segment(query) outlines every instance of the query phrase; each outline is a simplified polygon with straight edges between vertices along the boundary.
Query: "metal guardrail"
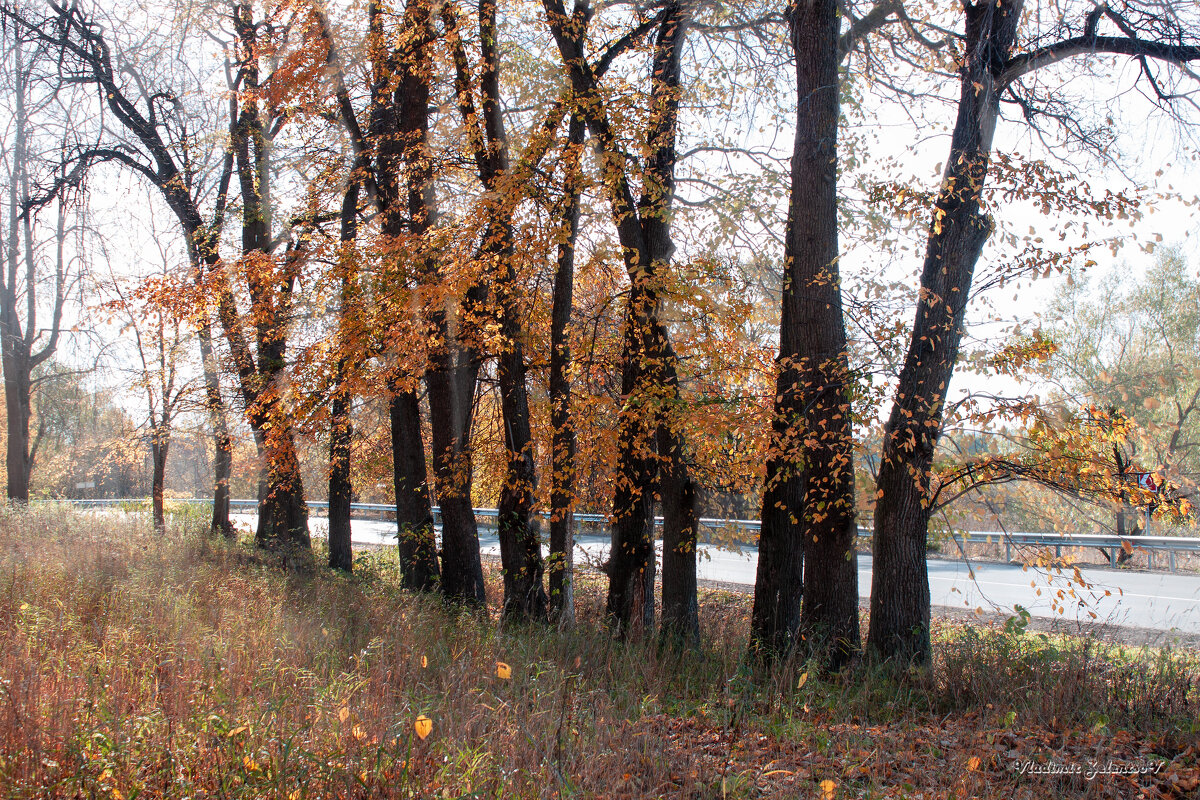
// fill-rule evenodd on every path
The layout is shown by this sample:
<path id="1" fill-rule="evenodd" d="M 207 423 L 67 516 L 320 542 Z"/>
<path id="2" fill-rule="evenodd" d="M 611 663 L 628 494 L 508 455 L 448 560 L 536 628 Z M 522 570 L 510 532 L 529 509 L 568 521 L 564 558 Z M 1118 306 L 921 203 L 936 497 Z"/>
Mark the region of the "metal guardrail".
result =
<path id="1" fill-rule="evenodd" d="M 1061 557 L 1064 548 L 1107 548 L 1111 565 L 1115 567 L 1120 553 L 1127 545 L 1135 551 L 1142 550 L 1147 553 L 1150 569 L 1154 569 L 1154 554 L 1160 551 L 1168 553 L 1168 568 L 1173 572 L 1176 568 L 1176 554 L 1180 552 L 1200 552 L 1200 538 L 1157 536 L 1122 537 L 1108 534 L 1058 534 L 1054 533 L 965 531 L 953 533 L 950 537 L 959 544 L 990 544 L 1002 542 L 1005 546 L 1006 560 L 1011 561 L 1014 547 L 1054 547 L 1056 557 Z M 761 526 L 760 520 L 701 518 L 698 523 L 714 532 L 741 534 L 751 534 L 750 539 L 756 538 Z M 395 513 L 395 505 L 385 504 L 351 503 L 351 511 L 359 515 L 386 516 Z M 96 507 L 149 502 L 146 498 L 128 499 L 83 499 L 66 501 L 78 506 Z M 609 522 L 608 514 L 576 513 L 572 516 L 577 523 L 605 525 Z M 230 501 L 231 510 L 252 511 L 257 508 L 258 500 L 235 499 Z M 497 508 L 475 508 L 476 516 L 485 520 L 498 518 Z M 306 504 L 313 510 L 328 510 L 328 503 L 324 501 L 310 501 Z M 173 503 L 212 503 L 205 499 L 169 499 Z M 873 533 L 870 528 L 858 527 L 858 537 L 869 539 Z M 435 522 L 439 521 L 440 508 L 433 506 Z M 656 525 L 661 525 L 663 517 L 655 517 Z M 549 518 L 549 513 L 542 513 L 543 518 Z"/>

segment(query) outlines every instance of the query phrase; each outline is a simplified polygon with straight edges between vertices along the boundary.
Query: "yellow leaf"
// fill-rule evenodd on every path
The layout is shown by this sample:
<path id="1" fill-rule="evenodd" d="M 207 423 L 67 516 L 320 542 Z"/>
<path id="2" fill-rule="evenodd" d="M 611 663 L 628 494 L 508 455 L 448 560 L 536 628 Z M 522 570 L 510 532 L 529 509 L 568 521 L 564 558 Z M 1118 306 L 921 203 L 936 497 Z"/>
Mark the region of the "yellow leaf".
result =
<path id="1" fill-rule="evenodd" d="M 350 713 L 348 707 L 342 707 L 338 713 L 338 717 L 340 722 L 346 722 L 348 718 Z"/>
<path id="2" fill-rule="evenodd" d="M 250 756 L 243 756 L 243 765 L 247 771 L 255 772 L 259 770 L 259 765 Z"/>
<path id="3" fill-rule="evenodd" d="M 432 722 L 430 718 L 423 714 L 417 717 L 414 723 L 414 729 L 420 739 L 423 740 L 432 732 Z"/>
<path id="4" fill-rule="evenodd" d="M 301 794 L 300 789 L 295 789 L 287 795 L 287 800 L 300 800 Z"/>
<path id="5" fill-rule="evenodd" d="M 968 760 L 967 765 L 968 771 L 974 771 L 978 769 L 981 763 L 980 757 L 973 756 Z"/>
<path id="6" fill-rule="evenodd" d="M 422 668 L 428 668 L 428 660 L 426 656 L 422 654 L 420 661 Z"/>
<path id="7" fill-rule="evenodd" d="M 821 800 L 832 800 L 835 796 L 836 783 L 829 779 L 827 779 L 820 782 L 819 786 L 821 790 Z"/>
<path id="8" fill-rule="evenodd" d="M 112 800 L 124 800 L 124 796 L 118 788 L 114 787 L 111 791 L 111 796 Z"/>
<path id="9" fill-rule="evenodd" d="M 805 684 L 807 680 L 808 676 L 808 672 L 804 672 L 799 678 L 797 684 L 797 689 L 801 689 Z"/>
<path id="10" fill-rule="evenodd" d="M 352 734 L 354 738 L 361 741 L 366 738 L 366 734 L 364 730 L 359 725 L 355 725 L 352 730 Z"/>
<path id="11" fill-rule="evenodd" d="M 244 725 L 236 727 L 228 732 L 227 736 L 231 738 L 235 736 L 248 730 L 248 726 Z"/>
<path id="12" fill-rule="evenodd" d="M 496 662 L 496 675 L 501 679 L 511 679 L 511 666 L 504 662 Z"/>

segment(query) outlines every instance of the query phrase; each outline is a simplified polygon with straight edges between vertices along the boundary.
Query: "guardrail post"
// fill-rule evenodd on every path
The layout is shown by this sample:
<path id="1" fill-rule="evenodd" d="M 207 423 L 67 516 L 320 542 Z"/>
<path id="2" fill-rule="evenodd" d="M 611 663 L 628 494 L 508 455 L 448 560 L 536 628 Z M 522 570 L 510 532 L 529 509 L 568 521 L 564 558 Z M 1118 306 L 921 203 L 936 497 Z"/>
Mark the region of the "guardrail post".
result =
<path id="1" fill-rule="evenodd" d="M 1154 551 L 1147 549 L 1148 563 L 1148 569 L 1153 571 L 1154 567 Z"/>
<path id="2" fill-rule="evenodd" d="M 1172 573 L 1176 570 L 1176 551 L 1172 549 L 1168 551 L 1169 555 L 1169 568 Z"/>
<path id="3" fill-rule="evenodd" d="M 1117 547 L 1110 547 L 1109 551 L 1110 567 L 1115 569 L 1117 565 Z"/>
<path id="4" fill-rule="evenodd" d="M 1007 563 L 1012 561 L 1012 550 L 1011 539 L 1007 536 L 1005 537 L 1006 559 Z"/>

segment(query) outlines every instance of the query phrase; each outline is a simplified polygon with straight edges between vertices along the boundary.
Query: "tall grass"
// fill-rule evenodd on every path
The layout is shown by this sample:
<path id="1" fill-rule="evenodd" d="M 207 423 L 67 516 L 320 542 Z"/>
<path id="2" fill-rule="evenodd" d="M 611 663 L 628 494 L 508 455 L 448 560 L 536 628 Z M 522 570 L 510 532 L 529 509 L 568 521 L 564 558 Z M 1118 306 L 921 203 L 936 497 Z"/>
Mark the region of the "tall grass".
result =
<path id="1" fill-rule="evenodd" d="M 947 714 L 963 713 L 975 728 L 1013 724 L 1006 714 L 1037 726 L 1138 727 L 1138 742 L 1113 745 L 1128 756 L 1164 741 L 1163 759 L 1177 755 L 1171 743 L 1196 732 L 1199 666 L 1188 654 L 1081 650 L 1012 632 L 946 631 L 935 671 L 906 680 L 864 671 L 823 680 L 799 662 L 762 675 L 743 659 L 749 606 L 745 596 L 716 592 L 703 599 L 706 650 L 691 653 L 615 641 L 602 630 L 600 585 L 585 577 L 580 588 L 580 625 L 572 632 L 499 624 L 496 618 L 400 591 L 392 552 L 361 554 L 354 576 L 289 571 L 248 544 L 228 544 L 203 537 L 204 520 L 157 535 L 146 520 L 46 510 L 0 512 L 0 797 L 61 798 L 592 797 L 821 797 L 820 779 L 833 779 L 845 796 L 891 796 L 888 772 L 845 772 L 874 725 L 877 750 L 892 736 L 919 735 Z M 1009 798 L 1039 788 L 998 765 L 986 786 Z M 420 715 L 432 721 L 432 732 L 422 740 L 414 725 Z"/>

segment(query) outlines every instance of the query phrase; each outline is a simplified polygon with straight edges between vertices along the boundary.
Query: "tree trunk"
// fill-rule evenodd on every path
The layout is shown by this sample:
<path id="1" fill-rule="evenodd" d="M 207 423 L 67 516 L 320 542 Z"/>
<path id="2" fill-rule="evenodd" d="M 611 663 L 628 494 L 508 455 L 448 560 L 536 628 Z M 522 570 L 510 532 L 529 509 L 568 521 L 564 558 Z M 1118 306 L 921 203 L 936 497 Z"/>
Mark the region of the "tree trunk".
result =
<path id="1" fill-rule="evenodd" d="M 700 643 L 697 591 L 696 551 L 698 518 L 696 506 L 696 488 L 683 456 L 683 439 L 666 423 L 661 423 L 657 433 L 657 447 L 663 462 L 660 466 L 659 487 L 663 512 L 662 599 L 662 640 L 686 647 L 698 647 Z"/>
<path id="2" fill-rule="evenodd" d="M 227 421 L 224 401 L 221 392 L 209 320 L 205 310 L 205 317 L 199 326 L 198 338 L 205 385 L 205 404 L 213 431 L 214 455 L 214 499 L 211 529 L 212 534 L 232 538 L 236 535 L 230 519 L 230 482 L 232 470 L 232 443 Z M 197 267 L 197 281 L 202 272 Z"/>
<path id="3" fill-rule="evenodd" d="M 645 397 L 642 363 L 649 322 L 645 309 L 649 300 L 644 285 L 636 284 L 631 288 L 627 306 L 622 352 L 622 408 L 619 416 L 617 473 L 613 504 L 612 541 L 608 566 L 609 582 L 606 611 L 610 624 L 621 636 L 637 638 L 654 630 L 654 588 L 656 565 L 654 542 L 654 480 L 655 474 L 654 429 L 649 410 L 642 405 Z"/>
<path id="4" fill-rule="evenodd" d="M 506 477 L 499 497 L 498 530 L 505 586 L 504 616 L 516 618 L 543 619 L 547 616 L 547 599 L 543 584 L 544 571 L 539 537 L 531 524 L 535 476 L 524 357 L 515 311 L 511 298 L 502 302 L 502 323 L 505 340 L 499 359 L 499 382 L 507 459 Z M 508 279 L 515 283 L 515 274 L 510 267 Z"/>
<path id="5" fill-rule="evenodd" d="M 792 3 L 787 11 L 796 66 L 798 106 L 785 249 L 779 364 L 774 411 L 772 452 L 767 465 L 752 630 L 753 644 L 768 658 L 787 654 L 801 639 L 831 667 L 840 666 L 859 646 L 855 505 L 849 372 L 838 265 L 837 162 L 839 13 L 835 0 L 819 0 L 813 3 Z"/>
<path id="6" fill-rule="evenodd" d="M 333 378 L 330 432 L 330 457 L 328 495 L 329 533 L 329 567 L 349 571 L 353 568 L 351 513 L 353 494 L 351 467 L 353 428 L 351 416 L 352 400 L 348 384 L 351 369 L 356 362 L 351 357 L 352 343 L 347 340 L 357 297 L 356 262 L 353 251 L 358 231 L 358 207 L 360 180 L 368 165 L 364 154 L 355 159 L 353 171 L 343 198 L 340 223 L 340 250 L 336 266 L 340 274 L 340 296 L 337 337 L 338 357 Z"/>
<path id="7" fill-rule="evenodd" d="M 353 429 L 350 414 L 350 399 L 344 387 L 346 366 L 345 359 L 340 359 L 336 367 L 338 373 L 334 383 L 339 385 L 334 394 L 331 411 L 330 450 L 330 470 L 328 498 L 329 530 L 328 534 L 329 566 L 334 569 L 351 571 L 353 567 L 353 555 L 351 531 L 351 507 L 353 490 L 350 469 Z"/>
<path id="8" fill-rule="evenodd" d="M 670 423 L 680 397 L 676 360 L 666 328 L 659 322 L 659 284 L 670 265 L 674 250 L 670 222 L 674 194 L 681 56 L 691 15 L 691 5 L 673 1 L 664 10 L 656 41 L 651 69 L 650 116 L 646 138 L 648 149 L 642 195 L 635 209 L 625 174 L 614 166 L 625 156 L 615 150 L 615 139 L 606 119 L 593 112 L 588 119 L 602 156 L 616 224 L 631 283 L 622 348 L 622 408 L 619 421 L 618 476 L 614 491 L 613 544 L 610 558 L 608 616 L 621 635 L 639 636 L 652 630 L 654 619 L 653 588 L 656 567 L 653 510 L 655 488 L 676 494 L 662 497 L 664 506 L 682 512 L 671 516 L 672 530 L 664 530 L 664 539 L 678 544 L 696 535 L 687 529 L 685 508 L 694 507 L 694 494 L 683 496 L 690 485 L 681 444 L 666 454 L 656 452 L 659 426 Z M 695 547 L 689 555 L 675 551 L 670 567 L 684 572 L 663 580 L 676 589 L 695 583 Z M 692 604 L 673 596 L 673 609 L 684 614 Z M 671 625 L 678 630 L 689 631 L 693 623 L 672 618 Z M 672 478 L 661 484 L 656 479 L 661 462 Z"/>
<path id="9" fill-rule="evenodd" d="M 562 626 L 571 626 L 575 619 L 573 596 L 574 537 L 573 500 L 576 440 L 571 405 L 570 367 L 572 362 L 569 331 L 573 301 L 574 257 L 579 228 L 581 175 L 579 160 L 585 132 L 584 121 L 573 113 L 569 126 L 568 144 L 570 148 L 564 185 L 565 202 L 562 214 L 564 237 L 558 249 L 551 316 L 551 343 L 549 389 L 552 425 L 550 546 L 548 564 L 551 617 Z"/>
<path id="10" fill-rule="evenodd" d="M 6 409 L 7 446 L 6 457 L 7 479 L 7 495 L 9 502 L 24 505 L 28 503 L 30 476 L 30 440 L 29 427 L 31 416 L 31 397 L 29 371 L 18 349 L 22 346 L 21 342 L 12 343 L 10 334 L 5 330 L 3 363 Z"/>
<path id="11" fill-rule="evenodd" d="M 278 433 L 272 432 L 265 440 L 266 465 L 265 472 L 265 494 L 259 505 L 259 521 L 255 541 L 264 548 L 273 550 L 312 549 L 307 525 L 308 516 L 299 463 L 291 430 L 286 428 Z"/>
<path id="12" fill-rule="evenodd" d="M 937 441 L 941 434 L 944 405 L 962 337 L 962 327 L 974 269 L 992 229 L 991 221 L 981 210 L 981 192 L 985 182 L 1000 98 L 999 72 L 1010 53 L 1018 29 L 1023 2 L 998 5 L 986 1 L 964 7 L 967 21 L 959 107 L 945 174 L 930 227 L 915 323 L 884 437 L 877 487 L 872 594 L 868 646 L 877 657 L 901 663 L 929 664 L 932 658 L 929 634 L 930 604 L 926 556 L 932 466 Z"/>
<path id="13" fill-rule="evenodd" d="M 164 500 L 166 466 L 169 449 L 168 433 L 160 429 L 153 432 L 152 451 L 152 507 L 153 523 L 156 531 L 161 533 L 166 531 Z"/>
<path id="14" fill-rule="evenodd" d="M 482 607 L 486 602 L 476 520 L 471 502 L 472 460 L 470 444 L 475 386 L 479 367 L 475 353 L 459 346 L 449 331 L 443 310 L 433 313 L 434 328 L 442 335 L 426 377 L 429 398 L 434 466 L 442 524 L 442 591 L 448 599 Z"/>
<path id="15" fill-rule="evenodd" d="M 440 578 L 434 524 L 431 506 L 423 439 L 421 433 L 419 400 L 415 392 L 393 385 L 389 408 L 393 462 L 393 476 L 398 536 L 398 551 L 404 588 L 414 591 L 433 591 L 439 586 Z"/>

